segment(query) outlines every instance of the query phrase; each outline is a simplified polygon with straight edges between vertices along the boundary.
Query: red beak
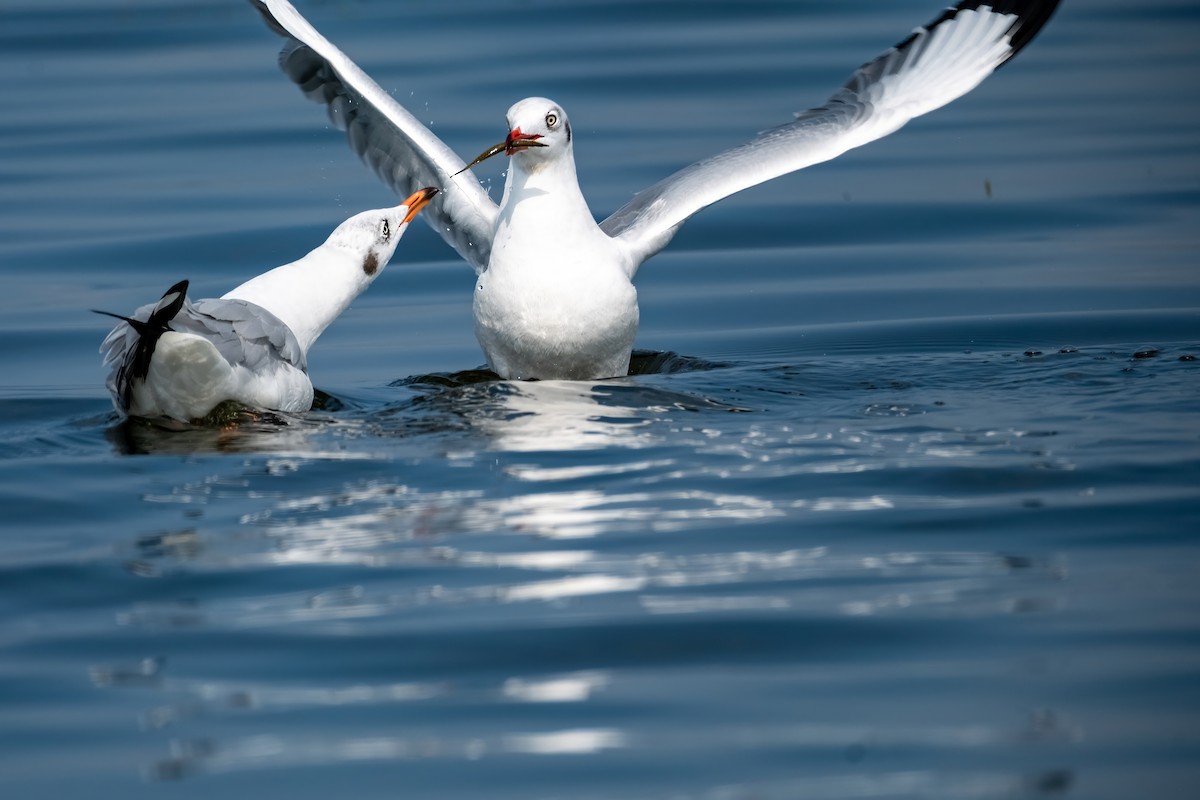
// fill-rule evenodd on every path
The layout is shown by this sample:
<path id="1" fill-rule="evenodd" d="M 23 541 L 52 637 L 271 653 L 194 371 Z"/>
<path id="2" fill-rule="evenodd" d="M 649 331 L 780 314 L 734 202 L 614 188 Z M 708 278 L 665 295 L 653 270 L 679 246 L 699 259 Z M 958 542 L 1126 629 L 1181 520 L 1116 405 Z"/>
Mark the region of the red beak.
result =
<path id="1" fill-rule="evenodd" d="M 511 130 L 504 141 L 490 147 L 452 176 L 456 176 L 487 159 L 502 152 L 508 156 L 512 156 L 517 151 L 533 147 L 544 147 L 548 146 L 538 141 L 543 136 L 539 134 L 527 134 L 522 132 L 519 127 Z"/>
<path id="2" fill-rule="evenodd" d="M 539 134 L 525 134 L 519 127 L 513 129 L 508 135 L 505 142 L 505 154 L 510 156 L 517 150 L 533 146 L 545 146 L 537 143 L 535 141 L 543 137 Z"/>

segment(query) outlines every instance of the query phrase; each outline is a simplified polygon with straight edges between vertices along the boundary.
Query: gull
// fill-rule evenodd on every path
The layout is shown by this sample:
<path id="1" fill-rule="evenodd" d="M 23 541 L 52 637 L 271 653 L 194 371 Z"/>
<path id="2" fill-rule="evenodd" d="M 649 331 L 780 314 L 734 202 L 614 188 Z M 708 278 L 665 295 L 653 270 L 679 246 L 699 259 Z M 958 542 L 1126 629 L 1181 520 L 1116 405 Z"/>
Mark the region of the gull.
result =
<path id="1" fill-rule="evenodd" d="M 412 219 L 439 191 L 425 187 L 396 207 L 360 212 L 340 224 L 321 245 L 298 260 L 270 270 L 247 281 L 220 297 L 191 302 L 187 297 L 188 280 L 175 283 L 157 303 L 144 306 L 128 317 L 104 311 L 95 312 L 120 319 L 99 348 L 111 370 L 106 382 L 116 411 L 121 415 L 191 422 L 205 418 L 219 403 L 232 400 L 249 407 L 299 413 L 311 409 L 314 394 L 305 359 L 314 341 L 384 270 Z"/>
<path id="2" fill-rule="evenodd" d="M 1055 11 L 1059 0 L 962 0 L 859 69 L 822 105 L 794 114 L 793 120 L 761 132 L 749 141 L 687 166 L 639 193 L 598 224 L 577 184 L 571 122 L 561 105 L 541 96 L 518 101 L 507 111 L 507 137 L 467 164 L 284 0 L 251 0 L 275 32 L 288 39 L 280 55 L 280 67 L 308 98 L 326 105 L 332 122 L 346 131 L 351 146 L 398 194 L 427 183 L 444 189 L 424 217 L 475 270 L 473 310 L 476 334 L 490 368 L 504 379 L 598 379 L 626 375 L 640 316 L 633 279 L 642 263 L 662 249 L 687 219 L 710 204 L 762 182 L 828 160 L 894 132 L 909 121 L 966 94 L 1030 42 Z M 501 152 L 510 158 L 502 199 L 497 207 L 468 168 Z"/>

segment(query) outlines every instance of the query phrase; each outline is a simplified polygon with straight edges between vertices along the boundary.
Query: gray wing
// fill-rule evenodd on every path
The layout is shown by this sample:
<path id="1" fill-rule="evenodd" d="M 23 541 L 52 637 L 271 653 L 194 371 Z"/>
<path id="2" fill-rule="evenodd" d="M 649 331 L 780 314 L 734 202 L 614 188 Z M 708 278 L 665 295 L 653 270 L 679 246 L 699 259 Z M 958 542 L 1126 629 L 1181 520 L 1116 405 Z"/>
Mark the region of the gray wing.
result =
<path id="1" fill-rule="evenodd" d="M 306 356 L 291 329 L 273 314 L 258 305 L 240 299 L 203 299 L 188 307 L 173 321 L 172 326 L 176 331 L 196 333 L 210 339 L 229 363 L 257 370 L 273 360 L 283 360 L 306 372 Z"/>
<path id="2" fill-rule="evenodd" d="M 281 68 L 309 99 L 325 105 L 332 123 L 346 132 L 351 148 L 403 198 L 428 185 L 441 190 L 421 215 L 478 273 L 487 268 L 497 207 L 469 171 L 452 178 L 466 163 L 328 40 L 315 30 L 286 0 L 252 0 L 272 30 L 288 40 L 280 55 Z"/>
<path id="3" fill-rule="evenodd" d="M 912 119 L 936 109 L 969 92 L 1028 43 L 1052 15 L 1060 0 L 963 0 L 876 59 L 863 65 L 824 105 L 797 114 L 794 121 L 762 132 L 750 141 L 685 168 L 640 193 L 601 224 L 603 230 L 620 241 L 633 256 L 634 268 L 668 243 L 680 225 L 697 211 L 727 196 L 770 179 L 824 161 L 892 133 Z"/>

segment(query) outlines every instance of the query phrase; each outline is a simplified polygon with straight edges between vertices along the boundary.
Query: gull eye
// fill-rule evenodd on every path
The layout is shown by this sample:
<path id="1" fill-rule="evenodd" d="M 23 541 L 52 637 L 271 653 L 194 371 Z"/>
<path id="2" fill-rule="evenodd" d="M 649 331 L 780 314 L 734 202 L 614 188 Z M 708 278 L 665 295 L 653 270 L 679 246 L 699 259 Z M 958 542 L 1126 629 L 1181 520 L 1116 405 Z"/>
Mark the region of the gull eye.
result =
<path id="1" fill-rule="evenodd" d="M 387 219 L 382 220 L 381 235 L 381 240 L 386 243 L 390 238 L 391 234 L 390 225 Z"/>
<path id="2" fill-rule="evenodd" d="M 552 129 L 558 126 L 558 118 L 557 114 L 553 112 L 548 112 L 545 117 L 545 122 L 548 128 Z"/>

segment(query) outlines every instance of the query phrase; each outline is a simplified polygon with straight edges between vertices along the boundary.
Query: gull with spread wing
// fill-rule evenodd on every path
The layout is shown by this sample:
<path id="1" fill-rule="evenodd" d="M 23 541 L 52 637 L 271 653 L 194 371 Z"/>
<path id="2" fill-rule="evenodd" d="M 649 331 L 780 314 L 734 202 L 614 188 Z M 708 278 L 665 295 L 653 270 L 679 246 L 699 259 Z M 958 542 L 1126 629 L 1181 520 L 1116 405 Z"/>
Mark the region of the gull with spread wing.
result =
<path id="1" fill-rule="evenodd" d="M 645 190 L 597 224 L 576 181 L 571 123 L 561 105 L 537 96 L 519 101 L 507 111 L 507 137 L 468 165 L 313 27 L 285 0 L 252 0 L 274 31 L 288 39 L 280 56 L 281 67 L 310 99 L 325 104 L 334 123 L 346 130 L 352 148 L 397 192 L 404 195 L 422 184 L 443 187 L 425 218 L 475 268 L 474 327 L 490 368 L 503 377 L 517 379 L 594 379 L 626 375 L 639 317 L 634 277 L 642 263 L 664 247 L 687 218 L 724 197 L 784 174 L 819 163 L 894 132 L 910 120 L 966 94 L 1031 41 L 1057 8 L 1058 0 L 962 0 L 879 57 L 863 65 L 822 105 L 796 114 L 793 120 L 683 169 Z M 467 168 L 501 152 L 510 158 L 503 197 L 497 207 Z"/>
<path id="2" fill-rule="evenodd" d="M 315 397 L 306 362 L 308 350 L 325 329 L 374 281 L 387 265 L 412 219 L 438 192 L 425 187 L 395 207 L 362 212 L 341 223 L 320 246 L 298 260 L 267 271 L 217 298 L 188 301 L 186 279 L 172 286 L 157 303 L 144 306 L 128 317 L 104 311 L 96 312 L 121 319 L 100 345 L 105 364 L 112 367 L 106 383 L 117 411 L 123 415 L 151 418 L 163 417 L 186 422 L 205 418 L 220 402 L 233 401 L 255 408 L 294 412 L 308 411 Z"/>

